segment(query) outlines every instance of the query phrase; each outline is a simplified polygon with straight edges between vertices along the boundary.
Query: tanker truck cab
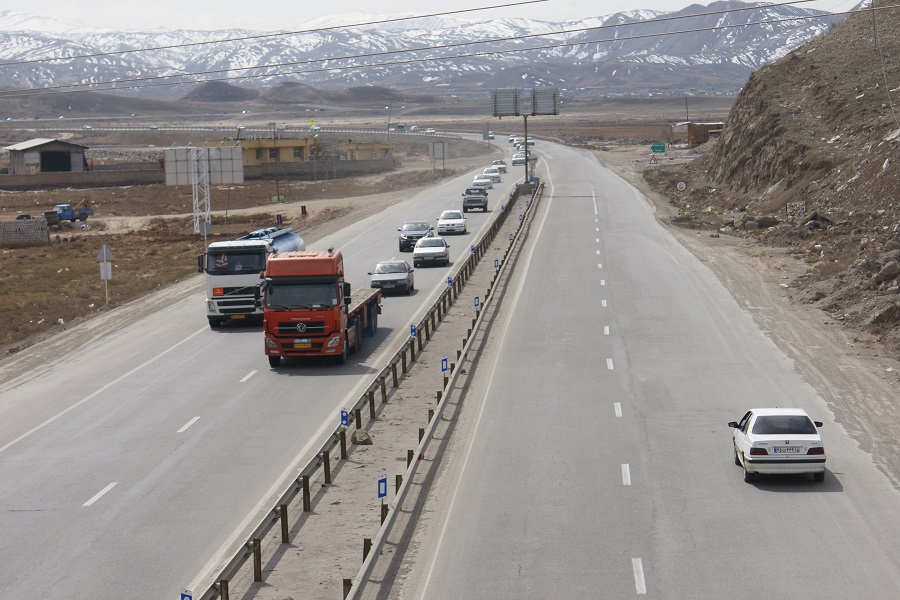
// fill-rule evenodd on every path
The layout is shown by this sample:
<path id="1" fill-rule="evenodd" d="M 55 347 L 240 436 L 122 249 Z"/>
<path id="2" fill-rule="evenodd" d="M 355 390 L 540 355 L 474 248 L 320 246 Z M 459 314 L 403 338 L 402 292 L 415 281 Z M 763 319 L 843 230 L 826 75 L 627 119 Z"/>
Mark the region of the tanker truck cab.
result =
<path id="1" fill-rule="evenodd" d="M 376 331 L 381 299 L 381 291 L 362 288 L 355 290 L 344 279 L 344 266 L 342 254 L 331 249 L 327 251 L 288 252 L 270 257 L 264 273 L 261 300 L 264 317 L 265 351 L 271 367 L 279 367 L 283 358 L 333 357 L 337 364 L 345 364 L 348 354 L 354 354 L 361 349 L 363 335 L 373 336 Z"/>
<path id="2" fill-rule="evenodd" d="M 301 237 L 294 232 L 294 228 L 279 229 L 274 227 L 255 231 L 234 240 L 211 243 L 204 254 L 198 256 L 198 271 L 206 274 L 206 296 L 207 314 L 210 327 L 215 328 L 227 322 L 261 321 L 264 313 L 255 300 L 260 282 L 259 275 L 266 267 L 267 258 L 273 254 L 306 249 Z"/>

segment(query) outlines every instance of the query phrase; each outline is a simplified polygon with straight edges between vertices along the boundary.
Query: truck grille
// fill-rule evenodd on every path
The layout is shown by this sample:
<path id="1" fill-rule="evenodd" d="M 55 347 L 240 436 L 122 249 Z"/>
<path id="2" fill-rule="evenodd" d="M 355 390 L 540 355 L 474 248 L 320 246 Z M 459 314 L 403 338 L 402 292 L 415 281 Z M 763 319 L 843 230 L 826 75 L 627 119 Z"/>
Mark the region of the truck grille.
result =
<path id="1" fill-rule="evenodd" d="M 280 322 L 277 326 L 277 333 L 279 336 L 306 337 L 316 335 L 322 335 L 326 333 L 325 322 L 305 322 L 306 330 L 300 333 L 297 328 L 298 323 L 290 322 Z"/>

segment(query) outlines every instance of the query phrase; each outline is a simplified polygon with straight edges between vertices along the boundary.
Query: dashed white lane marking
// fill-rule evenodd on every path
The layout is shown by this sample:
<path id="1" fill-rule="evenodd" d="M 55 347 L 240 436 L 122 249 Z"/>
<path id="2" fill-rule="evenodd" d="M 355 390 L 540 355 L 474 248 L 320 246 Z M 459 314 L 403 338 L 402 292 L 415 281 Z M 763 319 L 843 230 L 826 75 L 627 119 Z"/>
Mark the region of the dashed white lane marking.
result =
<path id="1" fill-rule="evenodd" d="M 611 358 L 607 358 L 606 361 L 607 366 L 608 370 L 612 370 L 614 369 L 613 364 L 613 362 Z"/>
<path id="2" fill-rule="evenodd" d="M 642 595 L 647 594 L 642 562 L 641 558 L 632 558 L 632 565 L 635 584 L 637 594 Z"/>
<path id="3" fill-rule="evenodd" d="M 178 433 L 182 433 L 188 429 L 190 427 L 199 420 L 200 416 L 196 416 L 189 421 L 176 432 Z"/>
<path id="4" fill-rule="evenodd" d="M 240 380 L 240 383 L 244 383 L 248 380 L 258 372 L 257 370 L 253 370 Z"/>
<path id="5" fill-rule="evenodd" d="M 598 255 L 600 254 L 600 250 L 598 250 L 600 249 L 596 250 L 596 254 Z"/>
<path id="6" fill-rule="evenodd" d="M 599 243 L 600 241 L 600 240 L 598 237 L 596 240 L 596 243 Z"/>
<path id="7" fill-rule="evenodd" d="M 605 286 L 606 283 L 605 280 L 601 280 L 600 284 L 602 285 L 600 286 Z"/>
<path id="8" fill-rule="evenodd" d="M 623 485 L 627 486 L 631 486 L 631 480 L 630 469 L 629 464 L 621 464 L 622 477 Z"/>
<path id="9" fill-rule="evenodd" d="M 607 307 L 607 302 L 604 298 L 601 302 L 602 307 Z"/>
<path id="10" fill-rule="evenodd" d="M 610 334 L 610 330 L 609 326 L 604 326 L 604 335 L 608 335 L 607 336 Z"/>
<path id="11" fill-rule="evenodd" d="M 622 416 L 622 410 L 621 403 L 615 401 L 614 406 L 615 416 L 619 418 L 623 417 Z"/>
<path id="12" fill-rule="evenodd" d="M 87 507 L 90 506 L 98 500 L 104 495 L 117 485 L 118 482 L 112 482 L 85 503 L 84 502 L 83 507 Z"/>

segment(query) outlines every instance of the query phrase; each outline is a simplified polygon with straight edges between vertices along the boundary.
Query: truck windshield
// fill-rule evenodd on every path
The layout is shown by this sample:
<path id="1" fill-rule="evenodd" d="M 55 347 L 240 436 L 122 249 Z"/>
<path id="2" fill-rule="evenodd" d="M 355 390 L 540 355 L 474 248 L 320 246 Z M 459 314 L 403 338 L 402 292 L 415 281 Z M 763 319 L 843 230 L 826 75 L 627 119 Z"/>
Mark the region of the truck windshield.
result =
<path id="1" fill-rule="evenodd" d="M 266 290 L 266 306 L 276 308 L 300 308 L 333 307 L 338 305 L 336 285 L 331 283 L 317 284 L 288 284 L 268 283 Z"/>
<path id="2" fill-rule="evenodd" d="M 207 256 L 207 273 L 214 275 L 247 274 L 258 274 L 266 269 L 266 256 L 264 252 L 220 252 L 210 251 Z"/>

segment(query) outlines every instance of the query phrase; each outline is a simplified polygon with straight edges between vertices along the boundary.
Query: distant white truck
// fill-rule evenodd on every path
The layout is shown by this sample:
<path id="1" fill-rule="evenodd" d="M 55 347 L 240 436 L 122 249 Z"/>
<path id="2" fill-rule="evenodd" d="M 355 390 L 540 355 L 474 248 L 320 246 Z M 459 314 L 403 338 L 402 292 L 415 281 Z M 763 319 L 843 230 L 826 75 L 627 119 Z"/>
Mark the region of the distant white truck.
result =
<path id="1" fill-rule="evenodd" d="M 293 227 L 282 229 L 274 227 L 252 232 L 235 240 L 211 243 L 204 254 L 198 256 L 198 272 L 206 272 L 206 300 L 209 326 L 215 328 L 227 322 L 262 321 L 263 311 L 256 301 L 261 280 L 259 275 L 265 271 L 268 257 L 280 253 L 305 250 L 305 244 Z"/>

